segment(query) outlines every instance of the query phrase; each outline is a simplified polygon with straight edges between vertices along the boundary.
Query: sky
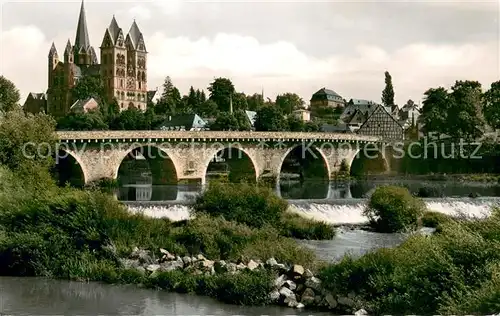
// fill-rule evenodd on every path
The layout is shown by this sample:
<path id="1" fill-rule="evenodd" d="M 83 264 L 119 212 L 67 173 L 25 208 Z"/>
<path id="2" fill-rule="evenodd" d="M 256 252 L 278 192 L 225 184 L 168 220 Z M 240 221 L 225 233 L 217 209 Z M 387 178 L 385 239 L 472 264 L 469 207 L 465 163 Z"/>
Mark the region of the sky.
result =
<path id="1" fill-rule="evenodd" d="M 144 35 L 148 56 L 148 90 L 154 90 L 168 75 L 184 95 L 190 86 L 204 90 L 215 77 L 230 78 L 238 91 L 248 94 L 264 92 L 266 98 L 274 99 L 278 93 L 296 92 L 308 103 L 313 93 L 324 87 L 334 90 L 344 98 L 368 99 L 381 103 L 381 92 L 384 87 L 384 72 L 389 71 L 393 79 L 396 103 L 402 106 L 409 98 L 419 103 L 427 89 L 440 86 L 451 87 L 456 80 L 478 80 L 487 90 L 491 83 L 500 79 L 500 43 L 499 0 L 470 1 L 374 1 L 271 1 L 224 1 L 190 0 L 97 1 L 85 0 L 85 6 L 91 42 L 98 54 L 105 30 L 114 15 L 126 35 L 134 19 Z M 28 92 L 45 92 L 47 88 L 47 55 L 53 41 L 61 57 L 68 38 L 74 42 L 81 1 L 32 1 L 0 0 L 0 73 L 13 81 L 20 90 L 23 104 Z"/>

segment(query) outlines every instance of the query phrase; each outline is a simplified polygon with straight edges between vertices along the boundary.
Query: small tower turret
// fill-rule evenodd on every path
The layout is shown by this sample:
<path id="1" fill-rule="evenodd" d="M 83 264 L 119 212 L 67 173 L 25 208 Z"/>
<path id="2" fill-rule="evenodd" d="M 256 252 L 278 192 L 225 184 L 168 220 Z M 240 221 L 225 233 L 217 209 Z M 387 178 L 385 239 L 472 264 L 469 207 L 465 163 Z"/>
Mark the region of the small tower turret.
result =
<path id="1" fill-rule="evenodd" d="M 67 64 L 73 63 L 74 53 L 73 47 L 71 44 L 70 40 L 68 39 L 65 49 L 64 54 L 64 63 Z"/>
<path id="2" fill-rule="evenodd" d="M 54 72 L 59 62 L 59 58 L 54 42 L 53 42 L 50 49 L 48 56 L 48 87 L 49 87 L 53 84 L 54 78 Z"/>

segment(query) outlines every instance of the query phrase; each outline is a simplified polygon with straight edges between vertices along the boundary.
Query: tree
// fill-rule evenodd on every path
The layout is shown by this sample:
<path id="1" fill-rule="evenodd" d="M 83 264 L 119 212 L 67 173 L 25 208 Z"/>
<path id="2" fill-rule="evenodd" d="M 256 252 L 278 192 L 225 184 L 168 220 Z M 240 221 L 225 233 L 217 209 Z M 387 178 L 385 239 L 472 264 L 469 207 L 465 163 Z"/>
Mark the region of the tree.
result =
<path id="1" fill-rule="evenodd" d="M 275 106 L 265 106 L 260 109 L 257 112 L 255 123 L 255 129 L 258 131 L 281 131 L 286 130 L 286 121 L 281 110 Z"/>
<path id="2" fill-rule="evenodd" d="M 20 99 L 20 95 L 19 91 L 13 82 L 8 79 L 2 75 L 0 78 L 0 111 L 6 112 L 14 109 L 18 106 Z"/>
<path id="3" fill-rule="evenodd" d="M 384 106 L 390 106 L 394 105 L 394 91 L 392 82 L 392 78 L 388 71 L 386 71 L 385 74 L 385 87 L 383 91 L 382 92 L 382 102 Z"/>
<path id="4" fill-rule="evenodd" d="M 101 106 L 106 106 L 102 104 L 105 103 L 107 98 L 103 81 L 100 75 L 94 75 L 90 76 L 83 76 L 78 80 L 76 84 L 71 90 L 72 101 L 74 102 L 78 100 L 84 100 L 91 97 L 97 98 Z"/>
<path id="5" fill-rule="evenodd" d="M 219 113 L 217 116 L 215 121 L 209 125 L 210 130 L 219 131 L 235 131 L 239 130 L 239 126 L 238 121 L 234 114 L 224 113 Z"/>
<path id="6" fill-rule="evenodd" d="M 247 98 L 245 94 L 243 93 L 235 93 L 232 98 L 233 107 L 233 111 L 241 110 L 243 111 L 248 109 Z"/>
<path id="7" fill-rule="evenodd" d="M 196 109 L 198 105 L 198 98 L 196 92 L 193 87 L 194 86 L 191 86 L 186 100 L 187 106 L 191 107 L 192 109 Z"/>
<path id="8" fill-rule="evenodd" d="M 58 120 L 57 125 L 58 130 L 88 131 L 97 130 L 108 130 L 108 124 L 103 116 L 100 111 L 91 111 L 87 113 L 76 113 L 72 112 Z"/>
<path id="9" fill-rule="evenodd" d="M 496 129 L 500 128 L 500 80 L 491 84 L 490 89 L 484 93 L 482 100 L 483 110 L 485 118 L 488 124 L 492 127 Z"/>
<path id="10" fill-rule="evenodd" d="M 173 84 L 170 77 L 168 76 L 164 79 L 163 87 L 163 91 L 155 110 L 156 114 L 168 114 L 173 115 L 176 113 L 177 109 L 181 102 L 181 96 L 179 91 Z"/>
<path id="11" fill-rule="evenodd" d="M 448 112 L 447 124 L 450 128 L 448 134 L 453 137 L 458 138 L 464 138 L 469 139 L 479 137 L 483 134 L 485 122 L 482 112 L 482 93 L 481 84 L 476 81 L 456 81 L 455 85 L 451 87 L 452 92 L 450 93 L 449 102 L 451 108 Z"/>
<path id="12" fill-rule="evenodd" d="M 264 104 L 264 100 L 262 94 L 258 94 L 256 93 L 250 96 L 247 96 L 247 106 L 248 110 L 255 111 L 256 111 L 261 108 Z"/>
<path id="13" fill-rule="evenodd" d="M 447 117 L 448 112 L 450 108 L 450 102 L 447 90 L 442 87 L 437 88 L 433 88 L 429 89 L 424 93 L 424 97 L 422 111 L 420 119 L 424 125 L 424 130 L 427 134 L 432 132 L 436 132 L 440 134 L 445 134 L 448 132 Z"/>
<path id="14" fill-rule="evenodd" d="M 218 112 L 218 108 L 216 103 L 213 101 L 209 99 L 210 100 L 207 100 L 201 105 L 200 110 L 201 115 L 205 117 L 214 117 L 216 116 Z"/>
<path id="15" fill-rule="evenodd" d="M 304 107 L 304 102 L 302 98 L 296 94 L 294 93 L 286 93 L 284 94 L 278 95 L 276 98 L 275 104 L 281 109 L 283 113 L 287 115 L 292 113 L 293 111 Z"/>
<path id="16" fill-rule="evenodd" d="M 236 119 L 238 123 L 238 130 L 241 131 L 247 131 L 251 130 L 252 127 L 248 117 L 245 112 L 244 110 L 238 110 L 234 112 L 234 116 Z"/>
<path id="17" fill-rule="evenodd" d="M 53 161 L 50 159 L 55 150 L 57 140 L 54 132 L 56 123 L 54 119 L 45 114 L 35 114 L 25 113 L 19 108 L 6 112 L 4 116 L 0 117 L 0 165 L 6 166 L 12 170 L 30 170 L 35 166 L 39 166 L 47 169 L 53 165 Z"/>
<path id="18" fill-rule="evenodd" d="M 110 126 L 111 129 L 116 130 L 147 130 L 151 128 L 148 124 L 148 122 L 145 117 L 144 113 L 140 110 L 135 108 L 130 108 L 121 112 L 119 116 L 115 118 L 115 119 Z"/>
<path id="19" fill-rule="evenodd" d="M 305 127 L 305 126 L 304 122 L 300 119 L 294 116 L 288 116 L 287 119 L 287 130 L 295 132 L 300 132 L 304 131 Z"/>
<path id="20" fill-rule="evenodd" d="M 213 101 L 217 104 L 219 110 L 228 112 L 230 105 L 230 98 L 235 94 L 235 89 L 233 84 L 230 79 L 224 78 L 217 78 L 209 85 L 208 90 L 210 93 L 209 99 Z"/>

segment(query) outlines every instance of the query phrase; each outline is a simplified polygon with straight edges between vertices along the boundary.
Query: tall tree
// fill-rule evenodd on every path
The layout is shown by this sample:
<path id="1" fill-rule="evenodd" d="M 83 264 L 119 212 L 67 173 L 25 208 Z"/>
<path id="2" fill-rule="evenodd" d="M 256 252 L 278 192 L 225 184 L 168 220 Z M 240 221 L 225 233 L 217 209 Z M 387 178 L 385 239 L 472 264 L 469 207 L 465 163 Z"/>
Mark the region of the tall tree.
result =
<path id="1" fill-rule="evenodd" d="M 20 95 L 19 91 L 13 82 L 8 79 L 2 75 L 0 77 L 0 111 L 6 112 L 14 109 L 18 106 L 20 99 Z"/>
<path id="2" fill-rule="evenodd" d="M 200 112 L 202 116 L 211 118 L 216 117 L 219 111 L 218 110 L 217 104 L 213 101 L 209 99 L 208 98 L 200 107 Z"/>
<path id="3" fill-rule="evenodd" d="M 173 84 L 171 79 L 168 75 L 164 80 L 163 87 L 163 91 L 155 111 L 158 114 L 166 114 L 175 115 L 177 108 L 181 102 L 181 96 L 179 91 Z"/>
<path id="4" fill-rule="evenodd" d="M 230 79 L 219 77 L 221 78 L 217 78 L 209 85 L 208 90 L 210 93 L 209 99 L 213 101 L 217 104 L 220 111 L 229 111 L 230 103 L 230 97 L 234 96 L 235 90 L 234 86 Z"/>
<path id="5" fill-rule="evenodd" d="M 458 138 L 465 138 L 467 139 L 479 137 L 483 134 L 485 123 L 482 108 L 482 91 L 481 84 L 476 81 L 456 81 L 453 87 L 452 85 L 450 96 L 450 102 L 451 108 L 448 114 L 447 124 L 451 127 L 448 134 L 451 136 Z"/>
<path id="6" fill-rule="evenodd" d="M 496 129 L 500 129 L 500 80 L 492 83 L 490 89 L 484 93 L 482 101 L 484 115 L 486 120 L 490 126 Z"/>
<path id="7" fill-rule="evenodd" d="M 382 102 L 384 106 L 390 106 L 394 105 L 394 90 L 392 81 L 392 77 L 388 71 L 386 71 L 385 74 L 385 87 L 383 91 L 382 92 Z"/>
<path id="8" fill-rule="evenodd" d="M 424 93 L 424 97 L 422 111 L 420 119 L 424 125 L 424 131 L 428 134 L 432 132 L 435 132 L 439 134 L 444 134 L 448 133 L 447 115 L 450 107 L 450 102 L 447 90 L 442 87 L 437 88 L 433 88 L 429 89 Z"/>
<path id="9" fill-rule="evenodd" d="M 285 115 L 291 114 L 293 111 L 302 108 L 305 104 L 302 98 L 295 93 L 285 93 L 277 96 L 275 101 L 276 105 L 280 108 Z"/>
<path id="10" fill-rule="evenodd" d="M 198 104 L 198 98 L 196 92 L 193 87 L 192 85 L 189 90 L 187 101 L 187 106 L 191 107 L 192 109 L 196 109 L 196 108 Z"/>
<path id="11" fill-rule="evenodd" d="M 235 93 L 232 98 L 233 107 L 233 111 L 235 111 L 239 110 L 243 111 L 248 109 L 247 98 L 245 94 L 240 92 L 239 93 Z"/>

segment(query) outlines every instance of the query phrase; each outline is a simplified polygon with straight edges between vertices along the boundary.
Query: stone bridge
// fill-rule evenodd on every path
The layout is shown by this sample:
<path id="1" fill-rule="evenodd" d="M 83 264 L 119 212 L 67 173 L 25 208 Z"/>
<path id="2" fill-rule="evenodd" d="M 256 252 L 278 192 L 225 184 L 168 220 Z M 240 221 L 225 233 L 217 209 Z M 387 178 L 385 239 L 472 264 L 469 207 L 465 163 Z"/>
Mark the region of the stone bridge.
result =
<path id="1" fill-rule="evenodd" d="M 187 131 L 58 131 L 59 149 L 72 156 L 78 163 L 82 171 L 85 183 L 105 178 L 117 179 L 120 166 L 123 160 L 133 151 L 139 148 L 156 148 L 172 162 L 176 172 L 178 181 L 185 180 L 195 180 L 205 183 L 208 165 L 218 153 L 227 148 L 235 148 L 244 153 L 252 162 L 257 180 L 262 176 L 278 177 L 285 159 L 292 150 L 300 146 L 304 155 L 307 151 L 316 159 L 322 159 L 330 179 L 336 174 L 344 158 L 349 167 L 356 155 L 368 145 L 376 146 L 385 145 L 381 138 L 351 134 L 284 132 Z"/>

